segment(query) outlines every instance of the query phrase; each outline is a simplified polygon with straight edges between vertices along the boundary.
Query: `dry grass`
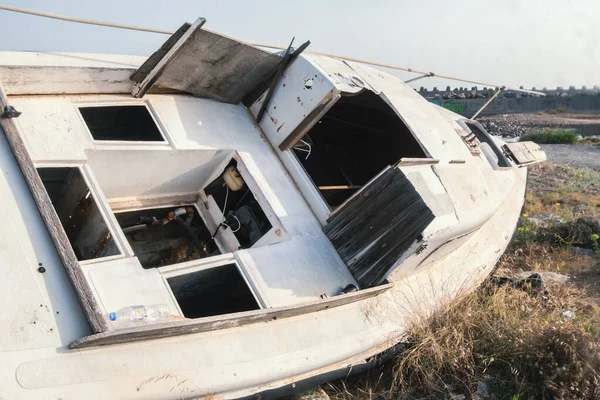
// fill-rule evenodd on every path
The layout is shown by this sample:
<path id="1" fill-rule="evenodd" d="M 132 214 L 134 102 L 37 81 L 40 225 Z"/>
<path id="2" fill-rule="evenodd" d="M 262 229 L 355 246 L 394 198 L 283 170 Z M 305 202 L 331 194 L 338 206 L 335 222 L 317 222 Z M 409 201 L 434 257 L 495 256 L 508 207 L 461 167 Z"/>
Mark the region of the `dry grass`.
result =
<path id="1" fill-rule="evenodd" d="M 552 288 L 549 298 L 516 288 L 505 286 L 480 291 L 455 302 L 434 314 L 426 324 L 415 324 L 410 331 L 408 347 L 398 358 L 378 369 L 372 370 L 370 374 L 338 381 L 326 387 L 330 397 L 336 399 L 430 399 L 447 398 L 452 394 L 460 393 L 472 398 L 482 381 L 486 383 L 490 399 L 539 398 L 570 398 L 593 399 L 600 398 L 600 377 L 596 371 L 600 369 L 600 355 L 598 345 L 598 337 L 600 314 L 597 307 L 592 306 L 576 289 L 566 286 Z M 560 316 L 564 310 L 571 310 L 578 316 L 574 320 Z"/>

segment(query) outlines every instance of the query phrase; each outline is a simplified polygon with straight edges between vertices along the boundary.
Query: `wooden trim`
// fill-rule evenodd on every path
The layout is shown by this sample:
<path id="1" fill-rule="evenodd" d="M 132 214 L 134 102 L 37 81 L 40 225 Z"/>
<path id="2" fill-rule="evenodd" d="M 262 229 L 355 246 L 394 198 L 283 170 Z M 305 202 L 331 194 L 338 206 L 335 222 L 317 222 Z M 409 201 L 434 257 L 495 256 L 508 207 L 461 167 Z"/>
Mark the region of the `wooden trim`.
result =
<path id="1" fill-rule="evenodd" d="M 318 189 L 321 190 L 342 190 L 355 189 L 359 189 L 363 186 L 357 185 L 339 185 L 337 186 L 318 186 Z"/>
<path id="2" fill-rule="evenodd" d="M 0 119 L 0 127 L 7 139 L 17 162 L 28 185 L 33 198 L 39 210 L 41 215 L 73 286 L 92 330 L 97 333 L 103 332 L 108 329 L 108 324 L 100 308 L 95 299 L 92 291 L 79 265 L 77 258 L 56 212 L 46 191 L 41 179 L 25 146 L 23 139 L 19 133 L 16 123 L 14 119 Z"/>
<path id="3" fill-rule="evenodd" d="M 191 40 L 196 32 L 203 26 L 206 21 L 204 18 L 198 18 L 191 27 L 185 31 L 177 41 L 144 78 L 141 82 L 135 84 L 132 90 L 132 95 L 137 98 L 143 97 L 146 93 L 156 82 L 162 74 L 164 70 L 172 60 L 176 58 Z M 137 71 L 132 75 L 135 76 Z"/>
<path id="4" fill-rule="evenodd" d="M 158 196 L 144 196 L 108 199 L 107 202 L 114 213 L 136 210 L 184 206 L 196 204 L 200 197 L 198 192 L 189 192 L 166 196 L 162 195 Z"/>
<path id="5" fill-rule="evenodd" d="M 255 323 L 263 323 L 296 316 L 322 311 L 352 303 L 378 295 L 390 289 L 394 285 L 390 283 L 383 285 L 310 303 L 304 303 L 296 305 L 277 307 L 265 310 L 250 311 L 192 320 L 186 320 L 113 331 L 105 332 L 87 336 L 73 342 L 69 345 L 69 349 L 78 349 L 95 346 L 100 346 L 134 342 L 142 340 L 156 339 L 232 328 Z"/>
<path id="6" fill-rule="evenodd" d="M 406 166 L 425 165 L 427 165 L 437 164 L 441 161 L 439 159 L 421 158 L 401 158 L 401 160 L 396 165 L 402 167 Z"/>
<path id="7" fill-rule="evenodd" d="M 279 145 L 280 151 L 285 151 L 296 145 L 301 138 L 319 121 L 341 96 L 341 94 L 336 89 L 332 89 L 324 98 L 299 124 Z"/>

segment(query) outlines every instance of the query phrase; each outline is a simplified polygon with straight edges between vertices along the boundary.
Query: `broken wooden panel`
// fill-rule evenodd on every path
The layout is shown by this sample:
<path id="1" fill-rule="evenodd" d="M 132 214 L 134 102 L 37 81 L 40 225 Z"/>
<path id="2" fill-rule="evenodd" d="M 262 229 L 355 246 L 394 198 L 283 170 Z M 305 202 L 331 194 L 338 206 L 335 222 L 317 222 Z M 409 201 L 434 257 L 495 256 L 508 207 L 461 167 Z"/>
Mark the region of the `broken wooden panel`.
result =
<path id="1" fill-rule="evenodd" d="M 324 231 L 355 278 L 362 287 L 370 287 L 381 283 L 392 266 L 419 236 L 435 217 L 411 183 L 399 168 L 389 168 L 348 201 L 329 219 Z"/>
<path id="2" fill-rule="evenodd" d="M 182 27 L 176 34 L 179 38 L 172 37 L 132 75 L 132 80 L 138 82 L 134 91 L 135 97 L 141 97 L 152 87 L 168 88 L 189 93 L 196 96 L 212 98 L 227 103 L 237 104 L 248 94 L 276 70 L 281 60 L 279 56 L 222 35 L 201 29 L 203 21 L 198 21 L 181 33 Z"/>
<path id="3" fill-rule="evenodd" d="M 514 143 L 508 143 L 503 146 L 509 155 L 517 164 L 522 165 L 530 165 L 536 163 L 541 162 L 546 160 L 546 155 L 544 151 L 542 151 L 539 145 L 535 143 L 530 141 Z"/>

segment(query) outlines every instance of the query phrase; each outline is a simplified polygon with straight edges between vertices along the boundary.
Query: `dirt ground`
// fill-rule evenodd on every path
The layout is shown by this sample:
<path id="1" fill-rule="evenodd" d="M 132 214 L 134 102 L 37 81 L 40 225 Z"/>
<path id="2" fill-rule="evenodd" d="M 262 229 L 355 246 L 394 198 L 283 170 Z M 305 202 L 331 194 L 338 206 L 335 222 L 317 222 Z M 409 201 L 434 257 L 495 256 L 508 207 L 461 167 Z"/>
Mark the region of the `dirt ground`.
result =
<path id="1" fill-rule="evenodd" d="M 541 147 L 546 154 L 549 161 L 562 164 L 566 164 L 578 167 L 585 167 L 594 169 L 600 171 L 600 147 L 583 145 L 569 144 L 542 144 Z"/>

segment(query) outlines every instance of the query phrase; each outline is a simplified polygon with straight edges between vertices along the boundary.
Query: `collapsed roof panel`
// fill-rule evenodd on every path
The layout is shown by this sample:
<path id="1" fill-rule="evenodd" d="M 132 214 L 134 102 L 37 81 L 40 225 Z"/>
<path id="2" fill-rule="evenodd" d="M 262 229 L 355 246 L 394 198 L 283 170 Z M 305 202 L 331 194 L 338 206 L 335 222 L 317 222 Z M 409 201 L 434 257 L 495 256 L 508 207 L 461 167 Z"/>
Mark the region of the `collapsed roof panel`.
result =
<path id="1" fill-rule="evenodd" d="M 205 21 L 201 18 L 185 30 L 185 25 L 178 31 L 132 75 L 131 79 L 137 82 L 133 91 L 134 97 L 141 97 L 153 86 L 186 92 L 196 96 L 212 98 L 227 103 L 237 104 L 250 92 L 266 79 L 277 69 L 282 57 L 219 34 L 200 29 Z"/>

